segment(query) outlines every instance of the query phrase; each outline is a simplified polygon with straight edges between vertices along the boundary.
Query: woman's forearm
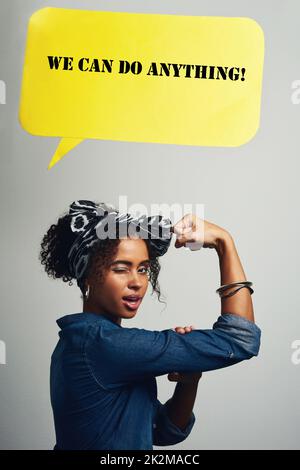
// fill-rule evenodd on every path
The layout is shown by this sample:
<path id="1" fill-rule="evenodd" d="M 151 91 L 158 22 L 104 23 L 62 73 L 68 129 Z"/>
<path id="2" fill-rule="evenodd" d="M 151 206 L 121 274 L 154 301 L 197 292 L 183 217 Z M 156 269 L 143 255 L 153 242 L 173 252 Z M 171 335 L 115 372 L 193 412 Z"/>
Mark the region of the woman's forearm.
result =
<path id="1" fill-rule="evenodd" d="M 177 382 L 173 395 L 165 404 L 167 411 L 168 416 L 173 423 L 181 429 L 184 430 L 190 420 L 196 397 L 198 385 L 198 381 L 187 383 Z"/>
<path id="2" fill-rule="evenodd" d="M 241 263 L 233 240 L 229 232 L 216 224 L 200 218 L 193 214 L 186 214 L 180 221 L 176 223 L 172 229 L 177 238 L 175 243 L 175 247 L 187 246 L 188 243 L 198 243 L 202 244 L 204 248 L 214 248 L 218 252 L 221 277 L 221 285 L 241 281 L 247 280 Z M 251 294 L 248 288 L 244 287 L 230 297 L 221 299 L 221 313 L 234 313 L 254 322 L 254 315 Z M 226 294 L 228 294 L 237 288 L 227 289 Z"/>
<path id="3" fill-rule="evenodd" d="M 243 281 L 247 280 L 232 237 L 228 232 L 224 232 L 219 241 L 216 249 L 219 258 L 220 274 L 220 279 L 221 285 L 239 281 Z M 234 313 L 244 317 L 249 320 L 254 322 L 254 316 L 252 300 L 250 292 L 248 288 L 241 288 L 238 292 L 231 296 L 223 299 L 221 299 L 221 314 L 226 313 Z M 236 286 L 227 290 L 226 294 L 236 289 Z"/>

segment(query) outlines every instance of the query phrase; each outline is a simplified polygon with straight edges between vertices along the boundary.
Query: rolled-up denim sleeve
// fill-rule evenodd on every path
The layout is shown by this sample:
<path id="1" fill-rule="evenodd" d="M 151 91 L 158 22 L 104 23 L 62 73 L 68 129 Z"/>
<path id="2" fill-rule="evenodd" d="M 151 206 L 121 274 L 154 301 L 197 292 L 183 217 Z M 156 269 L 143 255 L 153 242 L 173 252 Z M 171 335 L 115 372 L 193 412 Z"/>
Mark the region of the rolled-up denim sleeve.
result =
<path id="1" fill-rule="evenodd" d="M 191 431 L 194 425 L 195 421 L 195 416 L 192 411 L 189 421 L 186 426 L 183 430 L 174 424 L 170 419 L 168 415 L 166 405 L 157 400 L 155 405 L 155 409 L 153 423 L 153 445 L 160 446 L 164 446 L 173 445 L 183 441 L 187 438 Z"/>
<path id="2" fill-rule="evenodd" d="M 260 347 L 261 331 L 259 327 L 254 323 L 239 315 L 233 314 L 223 314 L 218 318 L 217 322 L 214 323 L 213 328 L 219 335 L 224 335 L 227 339 L 229 335 L 233 351 L 232 350 L 233 357 L 245 359 L 249 359 L 254 356 L 258 355 Z"/>
<path id="3" fill-rule="evenodd" d="M 108 328 L 100 326 L 95 326 L 86 343 L 84 353 L 90 369 L 98 382 L 107 387 L 112 388 L 138 380 L 146 380 L 151 377 L 164 375 L 172 371 L 183 372 L 193 372 L 214 370 L 230 366 L 259 354 L 261 331 L 257 325 L 241 316 L 234 314 L 226 313 L 221 315 L 213 325 L 212 329 L 196 329 L 183 335 L 171 329 L 156 331 L 137 328 Z"/>

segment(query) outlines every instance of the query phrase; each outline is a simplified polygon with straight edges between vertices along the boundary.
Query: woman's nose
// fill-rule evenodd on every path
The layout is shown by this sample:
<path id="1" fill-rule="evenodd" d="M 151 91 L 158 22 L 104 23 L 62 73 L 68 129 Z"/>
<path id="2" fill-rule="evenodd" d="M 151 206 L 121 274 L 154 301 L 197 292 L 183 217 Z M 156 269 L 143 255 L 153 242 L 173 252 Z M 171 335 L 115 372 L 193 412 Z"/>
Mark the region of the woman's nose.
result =
<path id="1" fill-rule="evenodd" d="M 131 287 L 134 286 L 141 287 L 142 285 L 141 278 L 140 280 L 139 276 L 137 272 L 132 272 L 129 280 L 129 284 Z"/>

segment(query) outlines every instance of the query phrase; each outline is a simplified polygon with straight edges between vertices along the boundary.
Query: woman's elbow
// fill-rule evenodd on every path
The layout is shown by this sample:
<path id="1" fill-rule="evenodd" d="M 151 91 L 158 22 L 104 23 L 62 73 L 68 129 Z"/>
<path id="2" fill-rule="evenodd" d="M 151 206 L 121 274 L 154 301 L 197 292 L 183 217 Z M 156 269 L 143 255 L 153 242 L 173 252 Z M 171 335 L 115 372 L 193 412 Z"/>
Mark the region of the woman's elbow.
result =
<path id="1" fill-rule="evenodd" d="M 260 350 L 261 340 L 261 334 L 258 330 L 247 336 L 247 339 L 244 338 L 239 341 L 236 343 L 238 347 L 235 356 L 240 356 L 241 361 L 242 360 L 246 359 L 250 359 L 255 356 L 258 356 Z"/>

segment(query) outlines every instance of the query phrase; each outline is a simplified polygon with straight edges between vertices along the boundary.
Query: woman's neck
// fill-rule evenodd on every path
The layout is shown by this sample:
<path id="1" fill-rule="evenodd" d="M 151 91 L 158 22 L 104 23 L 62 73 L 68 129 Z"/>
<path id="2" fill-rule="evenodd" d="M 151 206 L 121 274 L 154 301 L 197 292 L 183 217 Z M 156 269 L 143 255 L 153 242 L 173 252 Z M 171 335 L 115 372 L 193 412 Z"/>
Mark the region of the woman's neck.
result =
<path id="1" fill-rule="evenodd" d="M 110 313 L 105 311 L 104 309 L 98 308 L 94 305 L 93 304 L 88 302 L 84 302 L 83 305 L 83 310 L 82 308 L 83 313 L 94 313 L 96 314 L 105 316 L 114 322 L 121 326 L 121 318 L 111 314 Z"/>

